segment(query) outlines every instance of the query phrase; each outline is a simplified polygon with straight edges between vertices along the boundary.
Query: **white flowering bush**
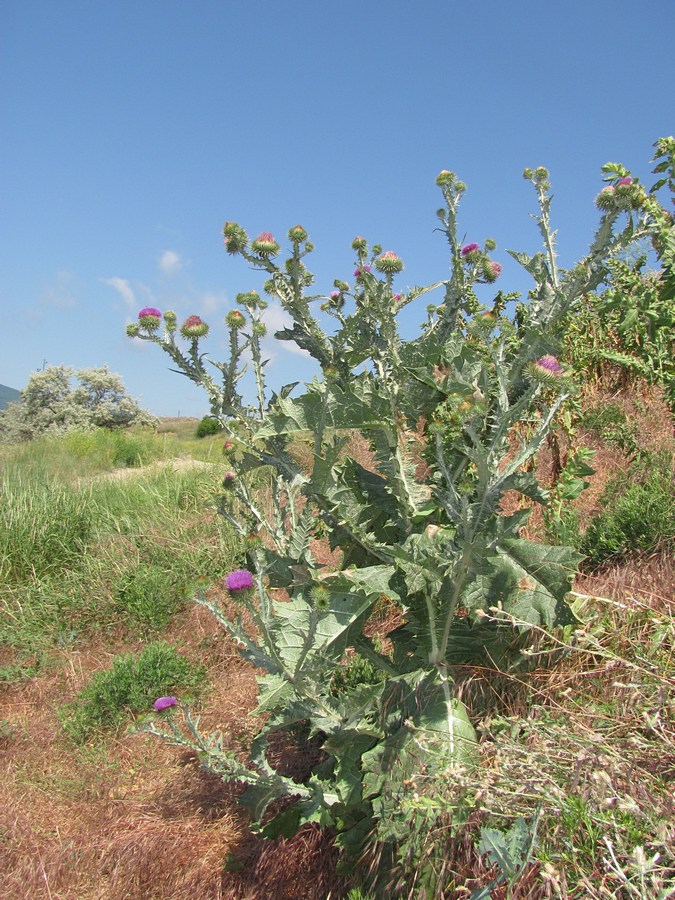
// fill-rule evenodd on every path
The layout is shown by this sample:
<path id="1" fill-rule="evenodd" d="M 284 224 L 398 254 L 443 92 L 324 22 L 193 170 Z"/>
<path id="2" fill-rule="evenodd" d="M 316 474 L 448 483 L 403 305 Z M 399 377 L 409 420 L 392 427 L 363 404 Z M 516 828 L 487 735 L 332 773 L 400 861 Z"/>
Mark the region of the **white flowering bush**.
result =
<path id="1" fill-rule="evenodd" d="M 279 263 L 280 245 L 268 231 L 251 240 L 242 226 L 229 221 L 224 228 L 225 248 L 264 274 L 264 291 L 279 301 L 293 322 L 275 337 L 294 341 L 318 362 L 322 374 L 308 384 L 267 391 L 262 345 L 266 301 L 254 290 L 237 296 L 240 307 L 226 315 L 230 352 L 225 362 L 210 361 L 199 346 L 209 327 L 196 315 L 179 326 L 175 313 L 146 307 L 128 334 L 158 344 L 182 373 L 207 391 L 212 411 L 226 432 L 227 467 L 220 510 L 239 533 L 246 549 L 246 565 L 230 574 L 226 586 L 245 616 L 226 617 L 218 601 L 200 597 L 258 672 L 260 730 L 246 762 L 217 735 L 204 735 L 187 708 L 148 729 L 196 752 L 211 771 L 248 785 L 242 799 L 266 835 L 291 834 L 304 822 L 315 821 L 334 828 L 344 846 L 357 847 L 376 823 L 388 822 L 383 838 L 395 836 L 402 798 L 419 773 L 451 779 L 475 765 L 477 737 L 468 712 L 458 695 L 455 666 L 488 659 L 508 666 L 510 650 L 529 626 L 549 628 L 573 621 L 565 600 L 580 557 L 571 549 L 534 543 L 520 536 L 530 510 L 504 515 L 501 500 L 510 491 L 544 504 L 547 497 L 529 466 L 571 390 L 558 358 L 561 323 L 582 296 L 602 283 L 611 257 L 650 229 L 643 190 L 634 180 L 600 196 L 601 222 L 587 255 L 571 270 L 558 268 L 551 225 L 548 172 L 541 168 L 524 171 L 538 196 L 542 253 L 511 253 L 534 283 L 513 320 L 506 305 L 516 297 L 498 292 L 487 306 L 479 301 L 475 286 L 495 283 L 501 272 L 493 241 L 461 244 L 456 215 L 466 186 L 449 170 L 436 178 L 445 204 L 438 214 L 450 251 L 451 277 L 437 284 L 404 290 L 397 284 L 404 264 L 398 254 L 354 239 L 355 267 L 350 280 L 337 279 L 328 294 L 311 294 L 313 278 L 305 262 L 313 247 L 301 225 L 288 231 L 289 256 Z M 319 761 L 302 784 L 276 771 L 266 753 L 271 734 L 293 731 L 300 723 L 322 748 Z M 436 298 L 418 337 L 403 341 L 397 324 L 400 311 L 434 290 Z M 383 597 L 399 609 L 402 623 L 382 642 L 369 639 L 364 626 Z M 375 678 L 334 680 L 348 653 L 367 662 Z M 248 358 L 257 388 L 255 403 L 245 403 L 238 386 Z M 341 553 L 336 569 L 319 565 L 314 550 L 318 539 Z M 373 454 L 370 465 L 357 460 L 352 450 L 354 433 L 365 436 Z M 298 462 L 298 440 L 311 443 L 311 460 Z M 266 477 L 270 496 L 261 497 L 260 486 Z"/>

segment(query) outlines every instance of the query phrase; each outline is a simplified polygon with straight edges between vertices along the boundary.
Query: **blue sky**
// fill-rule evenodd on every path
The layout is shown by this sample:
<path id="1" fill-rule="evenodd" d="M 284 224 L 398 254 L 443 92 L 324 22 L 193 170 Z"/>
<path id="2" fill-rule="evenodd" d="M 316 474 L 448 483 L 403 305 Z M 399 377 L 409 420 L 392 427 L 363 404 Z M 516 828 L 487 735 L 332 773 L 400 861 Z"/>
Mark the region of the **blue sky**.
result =
<path id="1" fill-rule="evenodd" d="M 653 141 L 675 130 L 675 2 L 611 0 L 430 2 L 236 2 L 209 0 L 5 0 L 0 9 L 0 175 L 3 212 L 0 239 L 0 382 L 19 389 L 44 362 L 78 367 L 109 365 L 144 406 L 159 415 L 203 415 L 208 407 L 199 390 L 169 370 L 168 360 L 158 349 L 125 337 L 125 326 L 145 304 L 201 315 L 213 326 L 207 347 L 216 359 L 226 345 L 222 320 L 238 292 L 262 287 L 262 277 L 223 251 L 223 221 L 237 220 L 253 235 L 268 229 L 282 242 L 289 227 L 301 222 L 318 248 L 308 260 L 319 291 L 330 292 L 335 276 L 350 280 L 353 268 L 352 238 L 357 234 L 398 252 L 406 264 L 399 287 L 436 281 L 447 275 L 447 246 L 435 227 L 440 195 L 434 178 L 443 167 L 455 171 L 468 185 L 460 220 L 467 240 L 496 239 L 494 258 L 505 264 L 499 287 L 527 291 L 529 283 L 505 250 L 538 250 L 540 237 L 532 220 L 534 193 L 520 175 L 526 165 L 550 168 L 561 265 L 570 265 L 583 254 L 598 219 L 593 200 L 602 185 L 600 167 L 609 160 L 622 162 L 649 185 Z M 270 343 L 270 376 L 276 384 L 309 377 L 310 369 L 300 354 Z M 427 300 L 404 323 L 407 336 L 414 336 Z M 270 308 L 270 325 L 281 322 L 281 312 Z"/>

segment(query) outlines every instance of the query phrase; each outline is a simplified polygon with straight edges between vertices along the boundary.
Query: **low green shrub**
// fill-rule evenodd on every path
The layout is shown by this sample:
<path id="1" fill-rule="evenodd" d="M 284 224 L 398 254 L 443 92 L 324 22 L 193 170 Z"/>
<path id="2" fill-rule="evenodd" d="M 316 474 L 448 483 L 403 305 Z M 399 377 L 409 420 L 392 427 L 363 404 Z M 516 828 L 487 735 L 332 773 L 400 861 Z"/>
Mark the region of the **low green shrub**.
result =
<path id="1" fill-rule="evenodd" d="M 196 434 L 198 438 L 202 438 L 217 434 L 222 431 L 222 426 L 218 420 L 212 416 L 207 415 L 202 418 L 196 430 Z"/>
<path id="2" fill-rule="evenodd" d="M 151 711 L 154 700 L 177 690 L 194 695 L 204 684 L 206 671 L 201 667 L 197 667 L 165 642 L 150 643 L 139 655 L 127 654 L 120 655 L 113 660 L 112 668 L 97 673 L 88 686 L 81 690 L 75 700 L 61 709 L 60 714 L 63 725 L 69 736 L 76 742 L 84 742 L 100 729 L 117 727 L 131 714 L 137 715 Z"/>
<path id="3" fill-rule="evenodd" d="M 580 550 L 587 558 L 585 566 L 591 569 L 610 559 L 622 557 L 633 551 L 648 551 L 660 544 L 675 544 L 675 479 L 669 454 L 647 454 L 636 460 L 628 474 L 620 474 L 609 482 L 601 501 L 603 512 L 591 520 L 582 540 Z"/>

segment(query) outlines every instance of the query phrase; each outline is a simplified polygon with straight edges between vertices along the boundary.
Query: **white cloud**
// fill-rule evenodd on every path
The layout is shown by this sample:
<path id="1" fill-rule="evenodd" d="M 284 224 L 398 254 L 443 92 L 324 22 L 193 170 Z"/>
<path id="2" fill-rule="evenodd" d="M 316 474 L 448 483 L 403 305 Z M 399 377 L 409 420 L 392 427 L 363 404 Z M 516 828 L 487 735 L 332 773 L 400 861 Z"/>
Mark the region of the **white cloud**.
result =
<path id="1" fill-rule="evenodd" d="M 45 306 L 54 307 L 58 309 L 64 309 L 76 306 L 76 300 L 73 294 L 73 290 L 75 277 L 70 271 L 62 270 L 56 273 L 55 282 L 43 291 L 40 297 L 40 303 Z"/>
<path id="2" fill-rule="evenodd" d="M 273 358 L 277 357 L 276 356 L 275 350 L 283 350 L 306 358 L 310 358 L 310 353 L 297 345 L 294 341 L 285 341 L 274 340 L 274 333 L 285 328 L 291 328 L 293 323 L 291 318 L 276 301 L 271 301 L 268 306 L 263 312 L 262 319 L 268 330 Z"/>
<path id="3" fill-rule="evenodd" d="M 177 252 L 170 250 L 165 250 L 159 257 L 158 265 L 163 274 L 170 276 L 175 276 L 182 268 L 182 260 Z"/>
<path id="4" fill-rule="evenodd" d="M 134 293 L 134 292 L 127 280 L 119 277 L 115 277 L 108 279 L 102 279 L 103 283 L 107 284 L 115 289 L 121 297 L 127 307 L 134 308 L 137 304 Z"/>
<path id="5" fill-rule="evenodd" d="M 227 307 L 227 298 L 225 294 L 219 294 L 211 292 L 205 292 L 199 299 L 199 304 L 200 314 L 207 316 L 211 316 L 222 311 L 224 313 Z"/>

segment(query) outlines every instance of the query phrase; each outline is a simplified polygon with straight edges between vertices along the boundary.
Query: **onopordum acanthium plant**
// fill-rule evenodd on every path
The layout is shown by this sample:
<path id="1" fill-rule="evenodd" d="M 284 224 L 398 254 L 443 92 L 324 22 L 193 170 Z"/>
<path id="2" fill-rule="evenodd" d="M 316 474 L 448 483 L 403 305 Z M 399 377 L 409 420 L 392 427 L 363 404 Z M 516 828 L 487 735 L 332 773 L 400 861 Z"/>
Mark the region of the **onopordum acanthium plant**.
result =
<path id="1" fill-rule="evenodd" d="M 540 168 L 524 172 L 538 195 L 543 252 L 512 254 L 535 283 L 513 321 L 506 304 L 515 297 L 498 292 L 489 307 L 480 303 L 474 287 L 497 280 L 502 266 L 491 258 L 495 242 L 461 244 L 456 216 L 465 185 L 447 170 L 436 178 L 445 202 L 438 215 L 450 249 L 451 271 L 448 280 L 404 292 L 393 285 L 404 265 L 396 253 L 354 239 L 355 267 L 352 281 L 337 280 L 328 296 L 308 293 L 314 280 L 304 261 L 313 248 L 303 226 L 289 230 L 290 256 L 279 265 L 280 245 L 268 231 L 251 240 L 240 224 L 225 223 L 225 247 L 265 275 L 264 292 L 276 298 L 293 322 L 275 337 L 294 341 L 318 362 L 322 374 L 310 383 L 267 392 L 262 345 L 265 302 L 255 290 L 237 296 L 240 307 L 227 315 L 230 352 L 225 362 L 211 362 L 199 347 L 209 327 L 197 316 L 190 316 L 179 329 L 175 313 L 145 308 L 128 333 L 162 347 L 179 371 L 206 390 L 213 414 L 225 430 L 228 464 L 220 510 L 241 536 L 246 552 L 245 567 L 231 576 L 227 587 L 247 617 L 227 618 L 217 600 L 200 597 L 258 671 L 260 728 L 247 763 L 217 735 L 204 736 L 189 709 L 147 729 L 196 751 L 209 770 L 248 785 L 242 799 L 266 835 L 290 834 L 308 820 L 332 826 L 345 846 L 358 847 L 375 822 L 393 821 L 402 797 L 419 776 L 467 771 L 476 758 L 476 733 L 456 688 L 455 666 L 478 661 L 506 662 L 515 636 L 529 625 L 551 627 L 573 621 L 565 599 L 580 557 L 572 549 L 533 543 L 520 536 L 529 510 L 504 515 L 500 501 L 513 490 L 541 504 L 547 499 L 529 466 L 571 390 L 557 358 L 560 324 L 580 297 L 603 282 L 610 257 L 650 229 L 639 184 L 601 195 L 601 223 L 586 257 L 570 271 L 558 268 L 551 224 L 548 172 Z M 276 771 L 266 755 L 270 735 L 301 724 L 320 742 L 321 757 L 302 784 Z M 403 341 L 398 330 L 399 310 L 431 291 L 438 295 L 417 338 Z M 363 627 L 383 597 L 400 609 L 402 624 L 376 644 Z M 344 683 L 335 691 L 332 675 L 354 650 L 380 673 L 368 683 Z M 337 568 L 322 567 L 314 557 L 317 538 L 341 553 Z M 246 404 L 238 389 L 247 359 L 255 375 L 256 401 Z M 352 435 L 364 435 L 373 455 L 366 465 L 352 454 Z M 295 452 L 300 440 L 311 445 L 310 464 Z"/>

